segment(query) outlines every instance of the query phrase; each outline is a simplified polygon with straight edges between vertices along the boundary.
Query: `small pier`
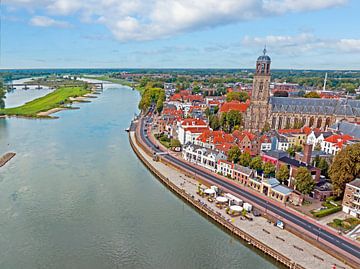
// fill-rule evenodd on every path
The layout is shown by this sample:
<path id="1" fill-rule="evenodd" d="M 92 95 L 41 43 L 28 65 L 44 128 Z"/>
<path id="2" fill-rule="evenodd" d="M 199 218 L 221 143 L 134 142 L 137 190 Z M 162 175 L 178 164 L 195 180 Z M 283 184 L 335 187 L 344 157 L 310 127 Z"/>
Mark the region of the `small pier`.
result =
<path id="1" fill-rule="evenodd" d="M 4 165 L 12 159 L 12 158 L 17 154 L 13 152 L 9 152 L 7 153 L 6 153 L 2 156 L 0 158 L 0 167 L 4 166 Z"/>

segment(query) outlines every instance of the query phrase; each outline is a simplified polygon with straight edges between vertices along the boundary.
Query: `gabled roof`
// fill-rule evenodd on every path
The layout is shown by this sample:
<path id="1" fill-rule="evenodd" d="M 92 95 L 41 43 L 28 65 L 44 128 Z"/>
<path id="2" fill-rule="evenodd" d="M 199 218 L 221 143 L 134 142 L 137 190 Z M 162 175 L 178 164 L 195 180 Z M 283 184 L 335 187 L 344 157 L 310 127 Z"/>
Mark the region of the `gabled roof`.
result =
<path id="1" fill-rule="evenodd" d="M 181 123 L 182 128 L 183 127 L 198 126 L 207 126 L 207 125 L 204 120 L 200 119 L 192 118 L 186 118 L 188 119 L 184 119 Z"/>
<path id="2" fill-rule="evenodd" d="M 234 167 L 234 171 L 237 171 L 244 174 L 248 176 L 251 176 L 254 171 L 251 169 L 247 167 L 237 164 L 235 164 Z"/>
<path id="3" fill-rule="evenodd" d="M 185 129 L 186 133 L 188 131 L 192 133 L 195 133 L 200 134 L 210 129 L 207 127 L 186 127 Z"/>
<path id="4" fill-rule="evenodd" d="M 246 137 L 248 137 L 250 141 L 253 141 L 256 137 L 255 135 L 247 131 L 243 131 L 235 130 L 232 135 L 240 142 Z"/>
<path id="5" fill-rule="evenodd" d="M 353 139 L 353 137 L 349 135 L 341 135 L 335 134 L 330 136 L 325 139 L 326 142 L 334 143 L 345 142 L 349 140 Z"/>
<path id="6" fill-rule="evenodd" d="M 232 111 L 246 112 L 246 111 L 250 104 L 249 102 L 243 103 L 242 103 L 238 101 L 233 100 L 233 101 L 223 103 L 221 106 L 219 111 L 220 113 Z"/>

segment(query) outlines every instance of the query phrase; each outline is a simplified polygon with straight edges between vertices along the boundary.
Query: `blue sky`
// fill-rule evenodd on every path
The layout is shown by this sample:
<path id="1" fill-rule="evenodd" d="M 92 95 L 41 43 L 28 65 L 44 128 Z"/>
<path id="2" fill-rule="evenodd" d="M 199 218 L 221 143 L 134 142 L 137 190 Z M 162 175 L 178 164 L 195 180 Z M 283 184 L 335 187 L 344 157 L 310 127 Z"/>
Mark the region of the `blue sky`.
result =
<path id="1" fill-rule="evenodd" d="M 1 51 L 0 68 L 79 68 L 84 67 L 105 68 L 252 68 L 265 43 L 273 62 L 273 68 L 300 69 L 360 69 L 360 37 L 359 24 L 360 1 L 352 0 L 205 0 L 198 1 L 186 0 L 24 0 L 3 0 L 1 6 Z"/>

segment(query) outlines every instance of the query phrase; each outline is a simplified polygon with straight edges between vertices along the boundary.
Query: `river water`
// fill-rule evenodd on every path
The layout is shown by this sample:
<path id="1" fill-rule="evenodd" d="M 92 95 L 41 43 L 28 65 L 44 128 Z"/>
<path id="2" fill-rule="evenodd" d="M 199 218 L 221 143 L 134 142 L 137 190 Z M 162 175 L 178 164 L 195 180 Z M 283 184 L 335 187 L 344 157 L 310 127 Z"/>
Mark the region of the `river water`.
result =
<path id="1" fill-rule="evenodd" d="M 54 120 L 0 119 L 0 153 L 14 151 L 18 154 L 4 167 L 0 168 L 0 269 L 51 268 L 97 269 L 102 268 L 278 268 L 275 264 L 263 255 L 232 237 L 191 208 L 164 187 L 140 162 L 130 148 L 127 135 L 124 131 L 137 109 L 139 96 L 137 92 L 118 85 L 108 85 L 102 94 L 91 103 L 79 104 L 80 110 L 63 111 L 56 114 L 61 118 Z"/>

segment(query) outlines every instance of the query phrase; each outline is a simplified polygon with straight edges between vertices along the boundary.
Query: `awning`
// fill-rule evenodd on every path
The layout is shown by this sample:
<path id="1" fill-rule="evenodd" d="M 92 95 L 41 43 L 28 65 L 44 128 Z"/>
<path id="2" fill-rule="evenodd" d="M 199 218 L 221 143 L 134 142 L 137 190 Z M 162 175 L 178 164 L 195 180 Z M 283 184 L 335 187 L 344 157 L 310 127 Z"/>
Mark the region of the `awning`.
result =
<path id="1" fill-rule="evenodd" d="M 211 189 L 206 189 L 204 192 L 207 194 L 212 195 L 210 194 L 215 194 L 215 190 Z"/>
<path id="2" fill-rule="evenodd" d="M 237 205 L 232 205 L 234 206 L 230 206 L 230 210 L 238 212 L 242 212 L 243 208 L 242 207 Z"/>
<path id="3" fill-rule="evenodd" d="M 223 203 L 227 202 L 228 200 L 226 197 L 218 196 L 216 199 L 218 202 Z"/>

